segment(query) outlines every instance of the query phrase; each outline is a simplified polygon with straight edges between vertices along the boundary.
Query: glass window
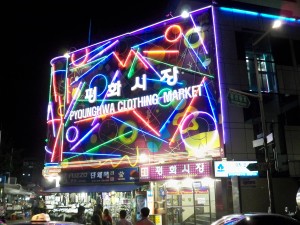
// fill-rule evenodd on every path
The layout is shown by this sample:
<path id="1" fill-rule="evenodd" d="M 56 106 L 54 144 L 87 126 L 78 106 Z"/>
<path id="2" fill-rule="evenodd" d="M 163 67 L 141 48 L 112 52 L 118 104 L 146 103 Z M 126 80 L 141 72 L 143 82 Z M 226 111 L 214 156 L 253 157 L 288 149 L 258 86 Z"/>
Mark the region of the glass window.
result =
<path id="1" fill-rule="evenodd" d="M 278 91 L 276 77 L 275 67 L 275 63 L 272 54 L 268 53 L 256 53 L 256 60 L 257 58 L 259 76 L 261 83 L 261 91 L 269 93 L 270 92 L 277 93 Z M 246 60 L 248 77 L 249 89 L 251 91 L 257 91 L 257 87 L 256 76 L 254 61 L 254 53 L 249 51 L 246 51 Z"/>

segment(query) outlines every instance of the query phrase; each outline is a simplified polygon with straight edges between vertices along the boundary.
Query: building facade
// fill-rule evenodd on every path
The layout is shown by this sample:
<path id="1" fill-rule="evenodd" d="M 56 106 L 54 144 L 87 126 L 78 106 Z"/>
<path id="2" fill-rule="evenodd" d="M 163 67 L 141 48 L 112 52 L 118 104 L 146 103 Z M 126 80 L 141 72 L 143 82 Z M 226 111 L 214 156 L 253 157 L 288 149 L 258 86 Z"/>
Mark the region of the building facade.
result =
<path id="1" fill-rule="evenodd" d="M 300 166 L 300 94 L 299 49 L 300 25 L 298 8 L 272 4 L 258 5 L 254 2 L 225 1 L 213 2 L 181 1 L 176 7 L 178 12 L 189 5 L 188 17 L 176 16 L 149 26 L 86 47 L 55 58 L 51 62 L 51 83 L 47 117 L 48 131 L 46 150 L 46 163 L 43 171 L 44 177 L 56 177 L 62 174 L 61 187 L 49 192 L 78 192 L 84 189 L 94 192 L 107 192 L 131 185 L 126 191 L 136 191 L 131 196 L 134 200 L 134 213 L 139 214 L 139 203 L 149 206 L 154 217 L 158 215 L 157 224 L 198 224 L 209 223 L 227 213 L 253 211 L 270 211 L 283 212 L 285 206 L 292 208 L 296 205 L 296 194 L 299 186 Z M 284 22 L 279 31 L 271 31 L 270 27 L 277 18 Z M 261 98 L 258 93 L 257 80 L 261 81 Z M 261 135 L 266 136 L 265 146 L 260 144 Z M 293 6 L 296 2 L 277 1 Z M 258 110 L 263 105 L 264 118 Z M 223 165 L 229 165 L 230 173 Z M 261 124 L 263 117 L 266 127 Z M 266 157 L 270 163 L 266 164 Z"/>

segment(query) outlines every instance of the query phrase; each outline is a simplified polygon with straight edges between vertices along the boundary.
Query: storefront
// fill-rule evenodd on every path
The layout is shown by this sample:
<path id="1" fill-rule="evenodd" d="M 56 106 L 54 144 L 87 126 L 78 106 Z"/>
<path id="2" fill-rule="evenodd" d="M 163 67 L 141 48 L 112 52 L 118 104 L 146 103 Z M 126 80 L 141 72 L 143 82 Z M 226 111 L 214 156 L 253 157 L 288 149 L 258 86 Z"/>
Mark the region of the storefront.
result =
<path id="1" fill-rule="evenodd" d="M 45 196 L 46 203 L 48 212 L 53 219 L 58 219 L 65 220 L 72 215 L 76 213 L 79 205 L 84 205 L 86 208 L 87 217 L 91 217 L 94 206 L 99 203 L 109 210 L 114 220 L 117 221 L 121 209 L 125 209 L 128 213 L 127 219 L 134 221 L 140 219 L 140 209 L 146 206 L 150 208 L 151 219 L 158 225 L 164 224 L 169 225 L 176 225 L 185 222 L 196 224 L 202 221 L 211 222 L 216 216 L 215 184 L 217 181 L 212 178 L 212 161 L 200 161 L 194 162 L 168 164 L 151 166 L 145 165 L 135 168 L 102 169 L 86 171 L 61 171 L 61 186 L 55 187 L 44 192 L 50 195 Z"/>
<path id="2" fill-rule="evenodd" d="M 153 215 L 161 215 L 162 221 L 163 224 L 174 225 L 186 223 L 197 224 L 202 221 L 211 222 L 216 217 L 215 184 L 216 180 L 212 179 L 212 172 L 211 161 L 200 161 L 198 162 L 190 162 L 161 165 L 149 166 L 141 166 L 140 169 L 141 173 L 140 180 L 150 181 L 150 189 L 147 194 L 147 203 Z"/>
<path id="3" fill-rule="evenodd" d="M 2 199 L 1 202 L 3 201 L 3 207 L 1 207 L 1 211 L 3 215 L 7 218 L 14 219 L 18 219 L 27 217 L 31 213 L 30 210 L 31 206 L 30 199 L 34 197 L 34 193 L 28 191 L 24 189 L 23 188 L 20 184 L 9 184 L 5 183 L 4 186 L 4 194 Z"/>
<path id="4" fill-rule="evenodd" d="M 146 192 L 149 188 L 149 182 L 139 182 L 139 175 L 138 168 L 120 168 L 116 169 L 97 169 L 86 171 L 62 171 L 60 174 L 61 177 L 60 186 L 50 189 L 44 191 L 47 210 L 51 218 L 51 219 L 62 220 L 66 220 L 78 211 L 77 210 L 79 204 L 85 206 L 88 220 L 89 221 L 95 205 L 100 203 L 105 208 L 109 209 L 113 219 L 115 220 L 119 218 L 119 213 L 121 209 L 125 209 L 128 213 L 128 219 L 135 221 L 135 218 L 131 218 L 131 216 L 136 214 L 136 193 Z"/>

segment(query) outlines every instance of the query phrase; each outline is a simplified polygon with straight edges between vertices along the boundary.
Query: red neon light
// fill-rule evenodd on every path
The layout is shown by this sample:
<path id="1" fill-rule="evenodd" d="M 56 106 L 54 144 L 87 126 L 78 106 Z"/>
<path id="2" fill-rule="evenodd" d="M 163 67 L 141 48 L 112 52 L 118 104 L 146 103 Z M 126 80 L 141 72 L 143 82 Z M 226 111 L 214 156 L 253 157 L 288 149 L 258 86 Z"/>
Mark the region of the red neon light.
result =
<path id="1" fill-rule="evenodd" d="M 60 122 L 62 120 L 60 119 L 50 119 L 52 120 L 48 120 L 47 123 L 47 124 L 51 124 L 55 122 Z"/>
<path id="2" fill-rule="evenodd" d="M 57 96 L 56 84 L 55 69 L 55 65 L 53 64 L 52 76 L 53 80 L 52 78 L 53 84 L 53 88 L 55 100 L 55 102 L 57 102 L 57 98 L 58 94 Z"/>
<path id="3" fill-rule="evenodd" d="M 76 64 L 74 58 L 75 58 L 75 54 L 73 53 L 71 56 L 71 63 L 76 67 L 78 67 L 85 64 L 87 62 L 89 53 L 89 49 L 87 47 L 85 50 L 85 56 L 83 61 L 78 64 Z"/>
<path id="4" fill-rule="evenodd" d="M 150 127 L 150 124 L 142 118 L 142 116 L 138 114 L 134 109 L 133 112 L 144 124 L 148 127 L 158 136 L 160 136 L 160 133 L 155 130 L 151 125 Z"/>
<path id="5" fill-rule="evenodd" d="M 119 63 L 123 68 L 128 67 L 129 59 L 132 55 L 133 54 L 138 57 L 139 61 L 143 64 L 146 69 L 148 69 L 148 67 L 144 62 L 137 52 L 135 52 L 135 51 L 131 49 L 126 58 L 125 62 L 123 63 L 120 59 L 116 53 L 117 52 L 113 52 L 113 54 L 118 61 Z"/>
<path id="6" fill-rule="evenodd" d="M 56 149 L 58 140 L 60 136 L 60 135 L 63 125 L 62 120 L 61 123 L 59 127 L 58 134 L 55 141 L 52 154 L 51 161 L 52 162 L 54 162 L 54 157 L 56 154 Z"/>
<path id="7" fill-rule="evenodd" d="M 178 25 L 173 25 L 169 27 L 168 27 L 165 32 L 165 39 L 169 42 L 173 43 L 178 41 L 182 36 L 182 28 Z M 169 36 L 173 36 L 175 34 L 175 39 L 170 39 Z M 177 33 L 178 35 L 177 37 L 176 35 Z M 173 34 L 170 34 L 171 33 Z"/>

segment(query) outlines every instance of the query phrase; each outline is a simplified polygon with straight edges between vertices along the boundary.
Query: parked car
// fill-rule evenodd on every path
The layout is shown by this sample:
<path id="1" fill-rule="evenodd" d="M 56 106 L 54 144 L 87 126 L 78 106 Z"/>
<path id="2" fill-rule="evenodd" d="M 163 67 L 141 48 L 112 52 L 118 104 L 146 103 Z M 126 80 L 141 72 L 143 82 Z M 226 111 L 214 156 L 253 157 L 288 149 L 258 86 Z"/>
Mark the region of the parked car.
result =
<path id="1" fill-rule="evenodd" d="M 26 221 L 11 223 L 8 224 L 11 225 L 83 225 L 75 222 L 59 221 L 51 221 L 49 215 L 45 213 L 41 213 L 33 216 L 32 217 L 30 221 Z"/>
<path id="2" fill-rule="evenodd" d="M 300 222 L 295 219 L 291 217 L 279 214 L 271 213 L 261 213 L 257 212 L 259 213 L 253 213 L 233 214 L 224 216 L 218 220 L 212 223 L 211 225 L 300 225 Z"/>

